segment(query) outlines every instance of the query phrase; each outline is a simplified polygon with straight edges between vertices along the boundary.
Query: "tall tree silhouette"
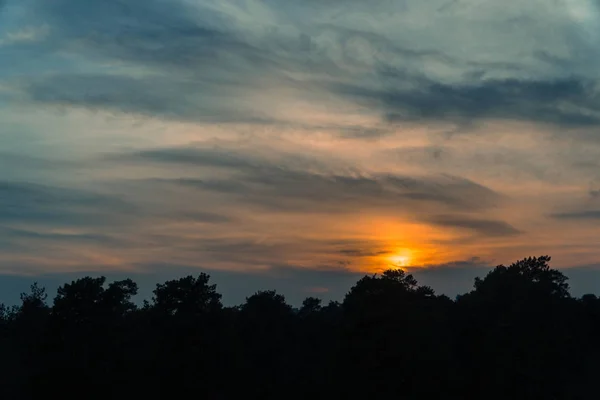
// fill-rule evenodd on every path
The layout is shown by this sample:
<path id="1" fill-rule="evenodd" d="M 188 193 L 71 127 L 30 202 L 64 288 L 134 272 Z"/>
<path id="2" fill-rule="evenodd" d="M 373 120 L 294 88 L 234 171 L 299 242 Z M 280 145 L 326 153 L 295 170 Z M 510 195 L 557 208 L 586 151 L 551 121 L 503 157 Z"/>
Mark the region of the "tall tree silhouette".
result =
<path id="1" fill-rule="evenodd" d="M 216 290 L 216 285 L 210 285 L 210 275 L 202 273 L 197 277 L 189 276 L 157 285 L 154 291 L 153 303 L 150 307 L 151 326 L 155 334 L 151 342 L 156 352 L 152 361 L 150 373 L 157 377 L 155 389 L 165 397 L 173 396 L 175 387 L 182 396 L 190 392 L 202 382 L 204 394 L 215 396 L 221 387 L 218 378 L 224 369 L 224 364 L 219 363 L 225 350 L 223 326 L 221 296 Z"/>
<path id="2" fill-rule="evenodd" d="M 319 298 L 307 297 L 299 309 L 294 309 L 281 294 L 271 290 L 257 292 L 237 307 L 224 307 L 216 287 L 205 273 L 157 284 L 152 300 L 138 308 L 134 302 L 138 287 L 131 279 L 107 283 L 105 278 L 84 277 L 61 286 L 49 307 L 45 290 L 34 283 L 16 307 L 0 306 L 0 378 L 4 398 L 77 397 L 105 399 L 160 399 L 193 395 L 211 399 L 293 399 L 319 398 L 488 399 L 589 399 L 597 397 L 600 349 L 600 299 L 592 293 L 578 299 L 571 296 L 566 276 L 549 266 L 549 256 L 524 258 L 508 266 L 499 265 L 482 278 L 475 279 L 473 290 L 453 300 L 417 283 L 414 277 L 399 269 L 361 278 L 349 291 L 341 303 L 332 301 L 325 305 Z"/>
<path id="3" fill-rule="evenodd" d="M 342 367 L 353 380 L 362 383 L 351 390 L 359 390 L 362 395 L 373 396 L 380 394 L 388 396 L 404 394 L 413 398 L 424 398 L 430 395 L 429 390 L 434 387 L 438 390 L 447 385 L 447 377 L 448 350 L 442 345 L 447 342 L 438 340 L 439 332 L 447 328 L 445 324 L 448 303 L 437 297 L 431 288 L 419 285 L 412 275 L 407 274 L 401 270 L 389 270 L 378 276 L 365 276 L 349 291 L 344 300 L 344 331 L 343 342 L 345 347 L 339 359 L 344 360 Z M 402 392 L 398 391 L 398 386 L 402 386 Z"/>
<path id="4" fill-rule="evenodd" d="M 578 344 L 582 332 L 576 319 L 575 302 L 569 297 L 567 279 L 561 272 L 549 268 L 550 257 L 543 256 L 523 259 L 507 267 L 499 265 L 483 279 L 475 278 L 475 290 L 459 299 L 458 304 L 462 314 L 459 322 L 461 342 L 460 346 L 468 373 L 464 385 L 469 388 L 471 397 L 493 399 L 514 398 L 519 399 L 566 397 L 578 378 L 578 368 L 583 349 Z"/>

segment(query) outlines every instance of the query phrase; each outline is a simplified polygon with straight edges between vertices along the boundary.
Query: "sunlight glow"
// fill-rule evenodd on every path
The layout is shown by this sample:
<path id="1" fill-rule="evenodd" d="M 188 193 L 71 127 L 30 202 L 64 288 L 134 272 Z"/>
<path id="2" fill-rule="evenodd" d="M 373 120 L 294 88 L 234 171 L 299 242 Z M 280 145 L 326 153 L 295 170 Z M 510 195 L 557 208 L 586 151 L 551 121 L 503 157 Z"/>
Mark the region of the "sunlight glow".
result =
<path id="1" fill-rule="evenodd" d="M 395 253 L 387 259 L 391 263 L 390 267 L 393 267 L 398 268 L 410 266 L 412 260 L 410 251 L 406 250 L 402 250 L 400 251 Z"/>

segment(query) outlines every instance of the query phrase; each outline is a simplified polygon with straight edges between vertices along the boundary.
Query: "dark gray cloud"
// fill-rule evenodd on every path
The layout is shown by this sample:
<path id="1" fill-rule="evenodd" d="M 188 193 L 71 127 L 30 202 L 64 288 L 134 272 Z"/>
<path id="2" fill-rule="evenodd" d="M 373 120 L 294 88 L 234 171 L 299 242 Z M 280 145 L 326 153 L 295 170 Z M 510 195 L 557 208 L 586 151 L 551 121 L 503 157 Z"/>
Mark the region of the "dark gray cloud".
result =
<path id="1" fill-rule="evenodd" d="M 600 123 L 600 100 L 594 82 L 576 78 L 552 80 L 509 79 L 503 80 L 486 79 L 454 84 L 444 84 L 416 75 L 406 76 L 402 73 L 382 72 L 375 82 L 363 84 L 340 82 L 307 82 L 319 90 L 327 87 L 332 93 L 381 112 L 386 122 L 417 121 L 446 121 L 465 124 L 478 120 L 497 119 L 516 121 L 529 121 L 566 127 L 590 127 Z M 157 74 L 144 77 L 132 77 L 123 75 L 87 74 L 52 75 L 25 82 L 21 85 L 31 100 L 42 103 L 101 109 L 165 118 L 209 122 L 238 122 L 272 124 L 284 122 L 271 115 L 269 108 L 273 104 L 265 104 L 262 112 L 242 101 L 235 101 L 237 96 L 249 89 L 246 73 L 232 71 L 227 78 L 219 78 L 224 71 L 218 68 L 214 75 L 205 70 L 206 75 L 189 77 Z M 352 137 L 380 137 L 386 130 L 365 128 L 341 132 Z"/>
<path id="2" fill-rule="evenodd" d="M 321 242 L 328 248 L 331 253 L 336 253 L 349 258 L 376 257 L 390 254 L 394 251 L 376 240 L 340 239 L 340 240 L 331 239 Z M 344 261 L 351 263 L 351 260 Z"/>
<path id="3" fill-rule="evenodd" d="M 265 158 L 245 156 L 235 151 L 222 148 L 178 148 L 153 150 L 126 155 L 116 156 L 117 159 L 134 161 L 139 160 L 156 163 L 191 165 L 202 167 L 218 167 L 231 169 L 235 173 L 232 177 L 223 179 L 209 178 L 204 179 L 188 178 L 160 179 L 152 182 L 176 185 L 237 195 L 246 202 L 251 202 L 271 208 L 308 209 L 346 210 L 357 205 L 366 206 L 399 207 L 405 206 L 409 203 L 418 204 L 437 204 L 453 209 L 480 209 L 490 207 L 502 202 L 502 196 L 490 189 L 466 179 L 450 176 L 444 176 L 418 179 L 406 176 L 389 174 L 381 175 L 370 175 L 357 172 L 342 174 L 326 170 L 319 171 L 321 164 L 308 159 L 291 159 L 282 164 Z M 309 167 L 317 167 L 313 173 Z"/>
<path id="4" fill-rule="evenodd" d="M 16 152 L 4 152 L 0 151 L 0 181 L 42 183 L 48 185 L 59 181 L 70 174 L 73 170 L 84 171 L 86 166 L 79 162 L 75 161 L 68 161 L 56 158 L 51 158 L 35 155 L 20 154 Z"/>
<path id="5" fill-rule="evenodd" d="M 213 146 L 199 146 L 171 147 L 137 151 L 132 153 L 106 155 L 105 160 L 123 163 L 134 163 L 145 162 L 151 164 L 179 165 L 199 167 L 226 168 L 242 172 L 265 173 L 274 170 L 308 170 L 326 173 L 333 169 L 332 160 L 323 161 L 315 157 L 299 154 L 259 148 L 259 145 L 248 148 L 237 148 L 233 146 L 215 145 Z"/>
<path id="6" fill-rule="evenodd" d="M 122 223 L 137 212 L 135 206 L 119 198 L 90 192 L 67 188 L 3 181 L 0 185 L 0 223 L 28 224 L 38 224 L 56 226 L 102 226 L 108 224 Z"/>
<path id="7" fill-rule="evenodd" d="M 53 39 L 58 45 L 67 46 L 79 45 L 78 51 L 100 54 L 109 58 L 134 61 L 153 64 L 165 64 L 172 67 L 209 62 L 221 53 L 222 49 L 232 48 L 237 54 L 248 47 L 240 42 L 229 33 L 221 30 L 225 24 L 222 16 L 206 7 L 199 10 L 180 0 L 171 1 L 155 0 L 144 1 L 138 0 L 123 1 L 119 0 L 98 1 L 94 0 L 84 3 L 73 0 L 60 0 L 49 2 L 36 0 L 33 5 L 35 14 L 41 20 L 54 26 Z"/>
<path id="8" fill-rule="evenodd" d="M 486 219 L 479 219 L 468 216 L 454 214 L 456 215 L 439 215 L 428 218 L 428 222 L 439 226 L 455 228 L 460 228 L 470 230 L 484 236 L 510 236 L 523 233 L 506 222 L 496 220 Z"/>
<path id="9" fill-rule="evenodd" d="M 107 110 L 115 112 L 138 114 L 156 118 L 213 122 L 274 123 L 271 119 L 257 111 L 253 112 L 235 107 L 228 107 L 229 113 L 222 112 L 224 107 L 220 99 L 236 96 L 231 85 L 217 82 L 202 82 L 180 79 L 173 77 L 166 78 L 160 75 L 145 77 L 135 77 L 115 75 L 70 74 L 72 75 L 54 75 L 24 83 L 24 87 L 30 98 L 34 101 L 47 104 L 88 108 L 94 110 Z M 217 92 L 214 96 L 196 96 L 196 94 Z"/>
<path id="10" fill-rule="evenodd" d="M 528 121 L 569 126 L 588 126 L 597 125 L 600 121 L 600 99 L 594 82 L 576 78 L 553 80 L 528 80 L 508 79 L 502 80 L 492 79 L 451 85 L 436 82 L 420 77 L 407 75 L 403 72 L 388 71 L 381 74 L 387 82 L 379 87 L 371 87 L 353 84 L 333 84 L 332 90 L 373 108 L 381 109 L 388 121 L 439 121 L 443 120 L 461 123 L 485 119 L 502 119 L 516 121 Z"/>
<path id="11" fill-rule="evenodd" d="M 217 167 L 247 169 L 261 168 L 261 161 L 248 154 L 243 154 L 221 147 L 204 148 L 200 147 L 184 147 L 182 148 L 166 148 L 141 151 L 129 154 L 114 155 L 107 157 L 109 160 L 126 161 L 144 161 L 156 163 L 178 164 L 205 167 Z"/>
<path id="12" fill-rule="evenodd" d="M 176 212 L 169 214 L 165 215 L 165 218 L 172 220 L 178 220 L 201 223 L 218 224 L 226 223 L 234 221 L 233 217 L 216 213 L 196 211 L 192 211 L 188 212 Z"/>
<path id="13" fill-rule="evenodd" d="M 235 220 L 232 216 L 210 211 L 201 211 L 196 208 L 187 209 L 167 202 L 159 202 L 155 204 L 144 202 L 135 193 L 125 192 L 125 196 L 115 193 L 105 195 L 106 187 L 103 192 L 11 181 L 0 181 L 0 226 L 0 231 L 4 237 L 14 239 L 25 239 L 31 241 L 55 243 L 60 242 L 91 243 L 110 248 L 117 248 L 131 246 L 140 246 L 144 239 L 144 235 L 135 235 L 131 238 L 119 237 L 99 233 L 119 226 L 119 233 L 126 227 L 134 231 L 146 224 L 173 222 L 190 222 L 208 224 L 225 224 Z M 75 228 L 80 233 L 58 233 L 47 231 L 56 228 Z"/>
<path id="14" fill-rule="evenodd" d="M 552 217 L 556 219 L 569 220 L 595 220 L 600 219 L 600 210 L 587 210 L 583 211 L 578 211 L 558 213 L 552 214 Z"/>
<path id="15" fill-rule="evenodd" d="M 389 250 L 374 250 L 358 248 L 349 248 L 347 249 L 343 249 L 338 252 L 343 255 L 350 257 L 374 257 L 386 255 L 392 252 Z"/>
<path id="16" fill-rule="evenodd" d="M 20 170 L 24 169 L 37 170 L 68 170 L 69 167 L 81 166 L 73 162 L 57 159 L 50 159 L 37 156 L 31 156 L 23 154 L 3 152 L 0 152 L 0 167 L 6 170 L 11 167 Z"/>

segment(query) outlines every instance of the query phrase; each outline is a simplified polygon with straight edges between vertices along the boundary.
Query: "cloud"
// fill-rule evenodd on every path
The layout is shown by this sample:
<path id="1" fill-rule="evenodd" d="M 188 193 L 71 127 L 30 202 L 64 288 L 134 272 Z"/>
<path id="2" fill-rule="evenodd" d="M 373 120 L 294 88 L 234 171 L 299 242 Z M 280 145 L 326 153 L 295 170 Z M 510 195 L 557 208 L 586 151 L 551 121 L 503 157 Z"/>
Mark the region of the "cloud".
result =
<path id="1" fill-rule="evenodd" d="M 595 220 L 600 219 L 600 210 L 587 210 L 585 211 L 580 211 L 568 212 L 558 213 L 552 214 L 552 217 L 556 219 L 569 220 Z"/>
<path id="2" fill-rule="evenodd" d="M 597 159 L 598 151 L 593 145 L 581 146 L 572 146 L 569 152 L 562 152 L 558 150 L 563 139 L 541 138 L 534 142 L 520 143 L 515 147 L 515 143 L 524 132 L 517 128 L 507 134 L 495 135 L 491 132 L 488 137 L 481 135 L 463 135 L 459 138 L 443 140 L 436 144 L 421 146 L 400 146 L 396 148 L 387 148 L 381 151 L 381 158 L 407 166 L 418 165 L 433 171 L 452 171 L 456 174 L 469 174 L 477 165 L 477 176 L 484 176 L 498 185 L 515 183 L 525 186 L 524 182 L 534 182 L 555 185 L 567 184 L 581 176 L 597 170 L 592 160 Z M 498 129 L 507 129 L 497 124 Z"/>
<path id="3" fill-rule="evenodd" d="M 14 183 L 20 182 L 41 183 L 48 185 L 60 180 L 61 177 L 67 176 L 72 171 L 84 166 L 80 163 L 59 159 L 55 159 L 0 151 L 0 182 L 7 181 Z"/>
<path id="4" fill-rule="evenodd" d="M 25 274 L 27 269 L 38 270 L 51 265 L 57 268 L 69 268 L 75 259 L 91 261 L 90 254 L 107 255 L 112 252 L 139 247 L 144 238 L 126 236 L 124 232 L 131 231 L 134 226 L 139 226 L 144 216 L 138 206 L 116 196 L 78 189 L 18 182 L 0 181 L 0 246 L 2 253 L 0 260 L 0 267 L 3 271 L 15 269 L 24 260 L 30 260 L 21 272 Z"/>
<path id="5" fill-rule="evenodd" d="M 191 211 L 189 212 L 177 212 L 165 215 L 165 218 L 172 220 L 178 220 L 190 222 L 200 223 L 219 224 L 228 223 L 234 221 L 234 218 L 229 216 L 216 213 L 196 211 Z"/>
<path id="6" fill-rule="evenodd" d="M 29 244 L 36 243 L 40 243 L 44 245 L 51 244 L 62 243 L 76 246 L 82 244 L 96 244 L 113 248 L 119 248 L 126 247 L 127 243 L 123 238 L 119 238 L 106 235 L 91 233 L 70 233 L 42 232 L 24 229 L 17 229 L 5 227 L 0 227 L 0 235 L 11 240 L 8 241 L 8 248 L 15 244 L 15 240 L 23 240 Z"/>
<path id="7" fill-rule="evenodd" d="M 123 2 L 118 0 L 99 1 L 93 0 L 84 4 L 71 0 L 51 2 L 33 0 L 31 5 L 35 11 L 30 13 L 30 20 L 50 25 L 52 29 L 39 53 L 50 66 L 54 67 L 57 62 L 57 53 L 72 55 L 71 68 L 55 68 L 29 76 L 19 76 L 13 80 L 30 101 L 40 104 L 58 105 L 136 114 L 167 119 L 213 122 L 267 122 L 269 118 L 261 115 L 260 109 L 243 100 L 242 90 L 253 88 L 253 83 L 277 63 L 270 52 L 256 47 L 244 39 L 241 32 L 236 32 L 233 20 L 207 4 L 195 4 L 178 0 L 167 2 L 160 0 Z M 246 97 L 253 95 L 246 90 Z"/>
<path id="8" fill-rule="evenodd" d="M 50 24 L 53 28 L 45 46 L 74 54 L 82 64 L 67 73 L 41 73 L 33 79 L 21 77 L 19 86 L 33 102 L 91 108 L 188 121 L 219 122 L 290 123 L 281 112 L 281 104 L 300 99 L 331 108 L 334 101 L 356 103 L 379 112 L 385 121 L 445 121 L 463 123 L 474 120 L 499 119 L 537 122 L 562 126 L 595 126 L 600 120 L 600 105 L 594 80 L 582 73 L 567 77 L 556 73 L 561 64 L 554 62 L 551 68 L 541 66 L 561 57 L 554 55 L 550 39 L 541 42 L 529 59 L 510 58 L 509 49 L 513 42 L 501 43 L 502 54 L 483 57 L 483 50 L 469 43 L 456 47 L 460 41 L 446 43 L 454 35 L 417 35 L 408 21 L 422 21 L 425 11 L 444 27 L 463 23 L 466 15 L 494 20 L 487 26 L 474 21 L 471 28 L 491 37 L 515 22 L 515 14 L 531 18 L 529 7 L 514 4 L 503 11 L 487 7 L 476 10 L 469 5 L 451 6 L 446 1 L 430 6 L 408 2 L 399 6 L 383 1 L 367 9 L 355 1 L 342 9 L 337 2 L 286 4 L 279 2 L 251 2 L 245 7 L 238 4 L 226 6 L 208 1 L 196 2 L 151 0 L 122 2 L 117 0 L 79 2 L 74 0 L 47 1 L 33 0 L 33 21 Z M 367 126 L 347 134 L 363 136 L 381 135 L 381 130 Z M 535 16 L 547 19 L 551 28 L 569 30 L 569 26 L 558 24 L 552 13 Z M 392 15 L 408 24 L 396 23 L 394 30 L 385 23 Z M 519 26 L 518 34 L 544 36 Z M 422 37 L 422 43 L 407 38 Z M 454 30 L 459 39 L 462 32 Z"/>
<path id="9" fill-rule="evenodd" d="M 391 174 L 339 173 L 321 168 L 321 164 L 307 159 L 290 159 L 284 164 L 258 156 L 249 157 L 224 148 L 189 148 L 151 150 L 127 155 L 116 156 L 116 159 L 174 165 L 193 165 L 199 167 L 216 167 L 229 169 L 234 173 L 228 178 L 179 178 L 150 180 L 149 184 L 168 184 L 237 196 L 246 203 L 253 203 L 272 209 L 327 211 L 342 211 L 358 207 L 385 207 L 390 209 L 408 207 L 414 210 L 433 204 L 450 209 L 467 210 L 485 209 L 501 202 L 502 196 L 490 189 L 466 179 L 450 176 L 425 177 L 419 178 Z"/>
<path id="10" fill-rule="evenodd" d="M 371 250 L 356 248 L 349 248 L 347 249 L 343 249 L 339 251 L 343 255 L 351 257 L 376 257 L 392 253 L 390 250 Z"/>
<path id="11" fill-rule="evenodd" d="M 600 98 L 593 82 L 572 78 L 548 81 L 523 79 L 485 80 L 449 85 L 395 71 L 382 72 L 392 77 L 385 87 L 370 87 L 353 84 L 333 84 L 332 90 L 370 107 L 382 110 L 387 120 L 392 122 L 409 121 L 448 121 L 461 123 L 489 119 L 501 119 L 513 121 L 529 121 L 561 126 L 596 126 L 600 121 Z"/>
<path id="12" fill-rule="evenodd" d="M 123 223 L 136 213 L 136 208 L 125 201 L 115 197 L 67 188 L 4 181 L 0 183 L 0 223 L 25 224 L 37 224 L 55 226 L 99 226 L 110 224 Z"/>
<path id="13" fill-rule="evenodd" d="M 456 214 L 454 215 L 440 215 L 432 217 L 428 219 L 429 222 L 439 226 L 471 230 L 480 235 L 493 237 L 498 236 L 510 236 L 523 233 L 506 222 L 487 219 L 479 219 Z"/>
<path id="14" fill-rule="evenodd" d="M 49 3 L 42 0 L 35 2 L 36 14 L 56 28 L 56 40 L 84 43 L 86 47 L 78 50 L 98 52 L 106 57 L 176 67 L 196 65 L 204 62 L 209 63 L 222 53 L 240 53 L 250 48 L 235 37 L 232 32 L 227 32 L 226 19 L 220 14 L 201 4 L 193 6 L 188 2 L 177 0 L 173 1 L 153 0 L 146 1 L 134 0 L 125 3 L 119 0 L 110 0 L 104 1 L 92 0 L 84 4 L 75 0 L 60 0 Z"/>
<path id="15" fill-rule="evenodd" d="M 156 163 L 177 164 L 200 166 L 218 167 L 248 169 L 260 168 L 259 161 L 254 156 L 247 154 L 240 154 L 222 147 L 203 148 L 201 147 L 184 147 L 182 148 L 166 148 L 141 151 L 129 154 L 122 154 L 109 156 L 108 159 L 112 159 L 118 161 L 143 161 Z"/>
<path id="16" fill-rule="evenodd" d="M 46 104 L 87 108 L 93 110 L 107 110 L 115 112 L 139 114 L 147 117 L 180 120 L 215 122 L 271 123 L 269 116 L 263 116 L 259 111 L 253 112 L 236 106 L 236 100 L 231 100 L 226 107 L 219 101 L 217 95 L 208 97 L 197 96 L 198 93 L 218 93 L 221 98 L 235 95 L 230 86 L 229 92 L 224 84 L 213 83 L 203 83 L 191 80 L 179 79 L 172 77 L 166 78 L 160 75 L 141 77 L 136 77 L 117 75 L 100 75 L 79 74 L 75 75 L 54 75 L 24 83 L 24 88 L 31 100 Z M 227 113 L 222 112 L 224 108 L 229 109 Z"/>

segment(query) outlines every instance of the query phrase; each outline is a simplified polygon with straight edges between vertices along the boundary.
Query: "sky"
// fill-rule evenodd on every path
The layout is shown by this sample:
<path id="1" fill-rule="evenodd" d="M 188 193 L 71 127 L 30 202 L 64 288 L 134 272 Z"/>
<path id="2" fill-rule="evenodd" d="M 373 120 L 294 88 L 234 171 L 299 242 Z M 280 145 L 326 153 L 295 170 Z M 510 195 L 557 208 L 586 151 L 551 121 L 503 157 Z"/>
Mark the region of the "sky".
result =
<path id="1" fill-rule="evenodd" d="M 339 300 L 358 277 L 401 266 L 438 291 L 452 295 L 470 290 L 474 277 L 484 275 L 491 267 L 529 256 L 550 255 L 554 267 L 565 271 L 575 292 L 600 292 L 600 3 L 590 0 L 429 0 L 301 0 L 0 0 L 0 302 L 14 297 L 34 279 L 51 287 L 83 275 L 129 276 L 144 284 L 149 295 L 153 282 L 207 271 L 231 301 L 240 301 L 257 289 L 278 289 L 294 301 L 312 295 Z"/>

